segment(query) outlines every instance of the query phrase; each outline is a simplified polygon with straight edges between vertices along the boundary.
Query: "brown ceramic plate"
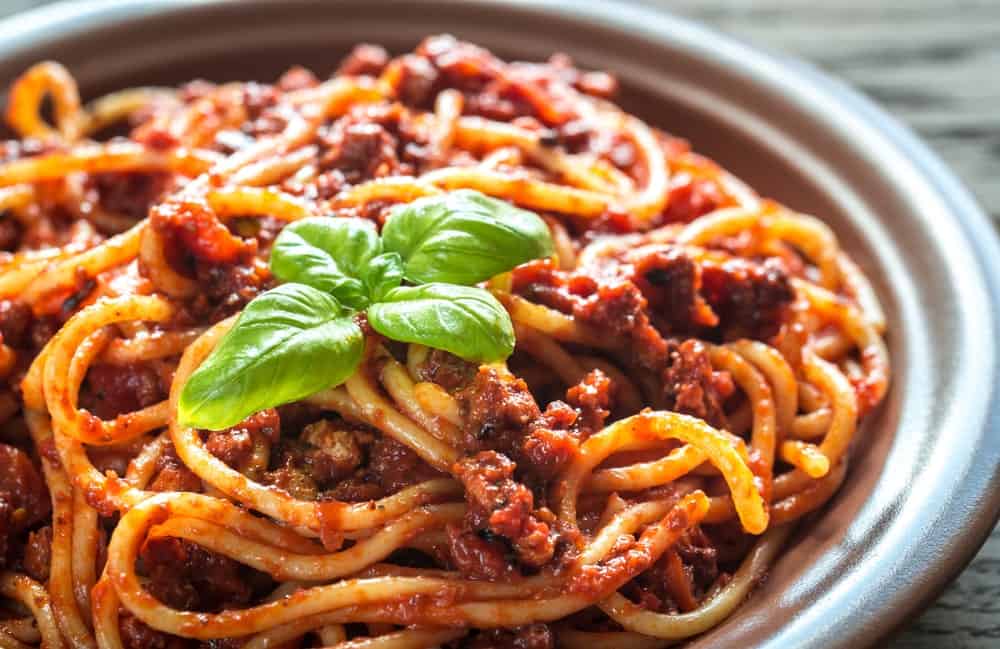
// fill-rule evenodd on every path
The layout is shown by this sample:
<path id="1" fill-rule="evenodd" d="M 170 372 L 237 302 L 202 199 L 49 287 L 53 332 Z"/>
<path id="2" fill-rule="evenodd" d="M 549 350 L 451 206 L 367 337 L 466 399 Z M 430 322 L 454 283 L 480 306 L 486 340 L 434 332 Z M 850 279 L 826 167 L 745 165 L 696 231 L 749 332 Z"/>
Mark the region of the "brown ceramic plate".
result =
<path id="1" fill-rule="evenodd" d="M 863 97 L 803 64 L 789 64 L 679 19 L 609 2 L 579 0 L 472 2 L 250 0 L 245 2 L 164 0 L 148 2 L 104 1 L 56 5 L 0 23 L 0 81 L 4 86 L 33 62 L 52 57 L 70 66 L 88 96 L 135 83 L 176 83 L 192 78 L 270 80 L 294 62 L 329 72 L 353 42 L 370 41 L 405 51 L 426 34 L 450 32 L 489 47 L 506 57 L 537 59 L 564 50 L 585 66 L 611 70 L 623 81 L 625 105 L 653 124 L 692 140 L 695 149 L 720 161 L 765 194 L 826 219 L 873 280 L 889 314 L 889 342 L 896 376 L 886 404 L 867 423 L 848 480 L 833 502 L 803 527 L 766 581 L 727 622 L 694 642 L 693 647 L 862 647 L 877 643 L 925 604 L 968 562 L 996 521 L 1000 502 L 1000 425 L 998 363 L 1000 280 L 988 267 L 1000 259 L 995 233 L 965 189 L 913 135 Z"/>

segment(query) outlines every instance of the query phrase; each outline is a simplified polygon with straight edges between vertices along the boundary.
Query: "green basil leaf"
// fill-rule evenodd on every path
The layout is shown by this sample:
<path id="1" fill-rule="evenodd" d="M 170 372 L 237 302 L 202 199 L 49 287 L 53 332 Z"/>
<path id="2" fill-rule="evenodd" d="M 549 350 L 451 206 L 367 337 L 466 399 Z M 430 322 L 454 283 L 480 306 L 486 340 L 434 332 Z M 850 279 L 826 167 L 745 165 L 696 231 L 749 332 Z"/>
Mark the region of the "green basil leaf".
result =
<path id="1" fill-rule="evenodd" d="M 351 312 L 326 293 L 305 285 L 292 283 L 282 285 L 260 295 L 248 304 L 230 331 L 190 378 L 182 391 L 178 407 L 180 420 L 183 425 L 212 430 L 219 430 L 236 424 L 255 412 L 301 399 L 346 380 L 356 369 L 363 355 L 364 335 Z"/>
<path id="2" fill-rule="evenodd" d="M 382 231 L 384 250 L 400 253 L 404 261 L 404 277 L 413 283 L 445 282 L 464 285 L 472 285 L 509 270 L 522 263 L 551 255 L 554 247 L 548 227 L 538 215 L 472 190 L 460 190 L 438 196 L 425 197 L 394 209 Z"/>
<path id="3" fill-rule="evenodd" d="M 363 271 L 363 279 L 370 301 L 374 303 L 379 301 L 390 291 L 400 286 L 403 278 L 403 263 L 399 253 L 384 253 L 372 259 Z"/>
<path id="4" fill-rule="evenodd" d="M 381 242 L 372 222 L 361 218 L 313 217 L 297 221 L 284 228 L 275 241 L 270 258 L 270 267 L 275 276 L 284 281 L 301 283 L 332 294 L 344 304 L 359 309 L 367 307 L 367 295 L 361 278 L 363 270 L 370 260 L 382 252 Z"/>
<path id="5" fill-rule="evenodd" d="M 413 287 L 400 287 L 387 294 L 381 302 L 372 305 L 367 312 L 368 321 L 375 330 L 388 338 L 444 350 L 469 361 L 492 362 L 505 359 L 513 352 L 515 340 L 513 325 L 507 312 L 492 294 L 482 289 L 441 283 L 432 283 Z"/>

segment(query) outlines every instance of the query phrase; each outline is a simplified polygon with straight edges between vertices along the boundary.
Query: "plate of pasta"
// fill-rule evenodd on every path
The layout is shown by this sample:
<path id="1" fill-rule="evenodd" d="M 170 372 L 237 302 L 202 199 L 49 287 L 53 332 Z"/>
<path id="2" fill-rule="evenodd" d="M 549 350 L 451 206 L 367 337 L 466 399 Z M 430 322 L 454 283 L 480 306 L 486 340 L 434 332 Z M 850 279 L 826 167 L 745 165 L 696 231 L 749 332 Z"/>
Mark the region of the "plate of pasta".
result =
<path id="1" fill-rule="evenodd" d="M 396 2 L 111 2 L 61 4 L 0 24 L 6 134 L 0 158 L 0 647 L 15 649 L 190 647 L 488 648 L 845 647 L 875 643 L 926 602 L 971 557 L 997 518 L 997 349 L 995 237 L 972 199 L 921 144 L 866 100 L 805 66 L 788 65 L 678 19 L 611 3 L 420 3 Z"/>

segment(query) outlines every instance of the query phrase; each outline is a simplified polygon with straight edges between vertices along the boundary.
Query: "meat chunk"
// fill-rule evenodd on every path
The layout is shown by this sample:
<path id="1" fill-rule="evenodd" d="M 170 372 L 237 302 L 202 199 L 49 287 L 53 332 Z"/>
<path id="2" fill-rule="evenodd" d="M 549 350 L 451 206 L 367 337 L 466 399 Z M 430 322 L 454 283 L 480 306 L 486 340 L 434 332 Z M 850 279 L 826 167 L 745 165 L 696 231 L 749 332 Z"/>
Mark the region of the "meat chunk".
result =
<path id="1" fill-rule="evenodd" d="M 493 451 L 483 451 L 472 457 L 465 458 L 457 462 L 453 470 L 456 477 L 464 486 L 468 505 L 467 522 L 473 529 L 505 538 L 511 545 L 519 561 L 528 566 L 542 566 L 551 559 L 555 551 L 555 535 L 547 522 L 540 520 L 534 509 L 534 497 L 529 489 L 512 478 L 516 465 L 507 456 Z"/>
<path id="2" fill-rule="evenodd" d="M 680 172 L 672 177 L 670 186 L 668 203 L 662 217 L 665 223 L 688 223 L 724 205 L 727 201 L 715 181 L 703 178 L 697 178 L 686 172 Z"/>
<path id="3" fill-rule="evenodd" d="M 613 405 L 612 382 L 601 370 L 592 370 L 579 383 L 567 389 L 566 402 L 558 400 L 550 402 L 541 416 L 530 425 L 528 434 L 522 440 L 517 457 L 526 481 L 539 487 L 538 491 L 544 493 L 549 482 L 576 456 L 581 442 L 595 432 L 602 429 Z"/>
<path id="4" fill-rule="evenodd" d="M 718 550 L 700 526 L 695 526 L 683 535 L 676 545 L 676 550 L 684 563 L 689 569 L 695 593 L 699 597 L 707 593 L 720 574 L 718 563 Z"/>
<path id="5" fill-rule="evenodd" d="M 308 69 L 301 66 L 293 66 L 280 77 L 277 83 L 277 88 L 284 92 L 291 92 L 315 87 L 319 82 L 315 74 Z"/>
<path id="6" fill-rule="evenodd" d="M 30 306 L 23 302 L 16 300 L 0 300 L 0 334 L 2 334 L 3 343 L 11 347 L 20 348 L 26 347 L 31 343 L 30 332 L 33 318 Z"/>
<path id="7" fill-rule="evenodd" d="M 723 428 L 727 426 L 725 414 L 723 407 L 724 402 L 735 390 L 729 373 L 716 372 L 712 369 L 704 343 L 696 339 L 690 339 L 678 344 L 672 342 L 667 366 L 663 371 L 662 375 L 664 395 L 669 408 L 674 411 L 698 417 L 717 427 Z"/>
<path id="8" fill-rule="evenodd" d="M 51 508 L 48 493 L 44 481 L 26 453 L 15 447 L 0 443 L 0 489 L 0 566 L 5 565 L 16 538 L 25 531 L 46 518 Z"/>
<path id="9" fill-rule="evenodd" d="M 341 63 L 337 69 L 336 75 L 359 76 L 363 75 L 378 76 L 389 62 L 389 54 L 382 46 L 369 44 L 359 44 L 353 48 L 349 54 Z"/>
<path id="10" fill-rule="evenodd" d="M 545 624 L 537 623 L 529 625 L 507 629 L 492 629 L 482 631 L 465 645 L 470 649 L 552 649 L 556 647 L 555 636 L 551 629 Z"/>
<path id="11" fill-rule="evenodd" d="M 329 420 L 321 420 L 305 426 L 299 439 L 281 439 L 275 450 L 272 464 L 275 468 L 266 474 L 264 481 L 280 488 L 301 499 L 314 500 L 323 492 L 336 488 L 341 481 L 351 477 L 364 461 L 364 453 L 362 445 L 371 446 L 372 436 L 367 432 L 350 430 Z"/>
<path id="12" fill-rule="evenodd" d="M 19 223 L 8 216 L 4 218 L 0 218 L 0 251 L 12 252 L 17 250 L 20 244 L 22 229 Z"/>
<path id="13" fill-rule="evenodd" d="M 46 526 L 29 534 L 22 563 L 25 573 L 41 583 L 48 582 L 50 571 L 52 535 L 52 526 Z"/>
<path id="14" fill-rule="evenodd" d="M 430 479 L 442 477 L 440 473 L 428 465 L 410 448 L 385 435 L 377 435 L 370 450 L 368 471 L 378 480 L 387 494 L 394 493 L 404 488 Z"/>
<path id="15" fill-rule="evenodd" d="M 485 448 L 493 448 L 512 453 L 527 431 L 528 426 L 540 416 L 541 412 L 526 383 L 521 379 L 508 374 L 502 374 L 492 367 L 481 367 L 469 387 L 459 392 L 457 396 L 465 414 L 464 441 L 465 448 L 471 452 Z"/>
<path id="16" fill-rule="evenodd" d="M 587 429 L 589 433 L 597 431 L 604 427 L 604 422 L 610 414 L 613 402 L 613 387 L 611 379 L 601 370 L 597 369 L 591 371 L 576 385 L 567 390 L 567 401 L 579 411 L 579 426 Z"/>
<path id="17" fill-rule="evenodd" d="M 88 190 L 93 191 L 100 206 L 106 210 L 127 216 L 137 221 L 146 217 L 150 208 L 168 187 L 170 175 L 163 173 L 129 172 L 107 172 L 88 176 Z"/>
<path id="18" fill-rule="evenodd" d="M 216 264 L 233 264 L 252 256 L 254 251 L 248 244 L 232 234 L 216 217 L 214 213 L 203 200 L 159 202 L 151 211 L 150 218 L 151 225 L 161 234 L 168 249 L 168 260 L 178 271 L 189 270 L 195 260 Z"/>
<path id="19" fill-rule="evenodd" d="M 136 617 L 126 613 L 119 618 L 119 629 L 123 645 L 127 649 L 189 649 L 191 643 L 181 638 L 158 631 L 148 626 Z"/>
<path id="20" fill-rule="evenodd" d="M 571 315 L 604 334 L 626 337 L 632 341 L 629 350 L 637 365 L 652 369 L 662 366 L 667 350 L 665 340 L 650 320 L 648 300 L 634 281 L 621 271 L 632 267 L 627 264 L 613 262 L 609 268 L 594 273 L 591 269 L 572 272 L 558 271 L 550 260 L 537 260 L 516 268 L 512 274 L 512 290 L 529 299 Z"/>
<path id="21" fill-rule="evenodd" d="M 270 275 L 258 265 L 250 263 L 237 263 L 220 265 L 198 264 L 195 275 L 201 290 L 191 308 L 211 322 L 216 322 L 239 311 L 258 295 L 272 286 Z"/>
<path id="22" fill-rule="evenodd" d="M 631 277 L 648 301 L 649 308 L 663 328 L 666 335 L 693 333 L 702 328 L 715 326 L 718 320 L 700 294 L 702 280 L 700 267 L 680 248 L 672 246 L 652 246 L 640 248 L 626 258 L 633 268 Z"/>
<path id="23" fill-rule="evenodd" d="M 395 138 L 380 124 L 369 121 L 360 121 L 342 126 L 338 123 L 326 140 L 329 149 L 320 160 L 323 170 L 332 169 L 339 171 L 348 183 L 353 184 L 391 174 L 398 166 Z"/>
<path id="24" fill-rule="evenodd" d="M 160 374 L 150 365 L 143 362 L 124 365 L 94 364 L 89 370 L 87 377 L 87 389 L 81 396 L 81 404 L 101 419 L 112 419 L 119 415 L 136 411 L 164 400 L 167 395 L 167 387 L 162 384 Z"/>
<path id="25" fill-rule="evenodd" d="M 212 454 L 221 459 L 228 465 L 242 471 L 253 454 L 255 446 L 255 440 L 261 439 L 270 442 L 276 442 L 280 435 L 280 421 L 277 411 L 272 408 L 254 414 L 235 426 L 223 430 L 210 432 L 206 440 L 206 447 Z"/>
<path id="26" fill-rule="evenodd" d="M 459 525 L 450 525 L 446 528 L 449 558 L 459 572 L 468 577 L 496 581 L 508 576 L 514 571 L 514 566 L 507 559 L 508 547 L 498 540 Z"/>
<path id="27" fill-rule="evenodd" d="M 149 490 L 158 492 L 171 491 L 178 491 L 201 492 L 202 482 L 178 457 L 172 444 L 168 444 L 157 460 L 157 473 L 149 485 Z"/>
<path id="28" fill-rule="evenodd" d="M 421 380 L 436 383 L 446 390 L 452 391 L 468 385 L 474 377 L 477 371 L 477 365 L 464 360 L 446 351 L 434 349 L 429 352 L 426 361 L 418 368 L 418 375 Z"/>
<path id="29" fill-rule="evenodd" d="M 766 260 L 763 264 L 753 263 L 740 259 L 734 259 L 719 265 L 706 263 L 702 269 L 702 293 L 715 312 L 719 314 L 720 324 L 729 338 L 748 337 L 763 340 L 774 336 L 787 318 L 788 309 L 795 297 L 790 280 L 778 261 L 773 259 Z"/>
<path id="30" fill-rule="evenodd" d="M 599 284 L 594 292 L 573 306 L 573 315 L 602 331 L 614 336 L 621 336 L 632 332 L 643 318 L 647 302 L 638 287 L 630 281 L 615 281 Z"/>
<path id="31" fill-rule="evenodd" d="M 348 476 L 362 464 L 363 456 L 354 432 L 347 430 L 331 421 L 325 419 L 309 425 L 302 432 L 301 439 L 315 448 L 312 464 L 317 467 L 326 482 L 336 481 Z"/>
<path id="32" fill-rule="evenodd" d="M 540 491 L 544 491 L 545 484 L 557 475 L 576 454 L 579 448 L 580 432 L 576 427 L 581 413 L 563 401 L 556 400 L 548 404 L 545 411 L 536 421 L 532 422 L 528 433 L 522 440 L 518 449 L 518 458 L 525 480 L 539 483 Z"/>
<path id="33" fill-rule="evenodd" d="M 170 537 L 149 538 L 143 546 L 140 555 L 148 578 L 147 589 L 158 599 L 169 606 L 182 610 L 215 611 L 225 608 L 239 608 L 249 603 L 255 595 L 254 585 L 260 586 L 268 581 L 264 575 L 222 555 L 211 552 L 191 542 Z"/>

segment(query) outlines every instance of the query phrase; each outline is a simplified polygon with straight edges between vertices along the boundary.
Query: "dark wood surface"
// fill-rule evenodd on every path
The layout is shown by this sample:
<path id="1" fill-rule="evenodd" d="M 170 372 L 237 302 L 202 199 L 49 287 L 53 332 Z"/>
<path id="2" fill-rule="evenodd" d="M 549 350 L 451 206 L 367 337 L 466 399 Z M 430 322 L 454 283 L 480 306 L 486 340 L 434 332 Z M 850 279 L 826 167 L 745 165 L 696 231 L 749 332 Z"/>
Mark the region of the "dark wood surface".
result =
<path id="1" fill-rule="evenodd" d="M 857 87 L 917 131 L 941 155 L 973 191 L 989 215 L 1000 224 L 1000 0 L 726 0 L 641 0 L 645 3 L 693 18 L 784 56 L 804 58 Z M 1000 531 L 999 527 L 971 564 L 927 611 L 917 618 L 890 642 L 891 649 L 984 649 L 1000 647 Z M 48 0 L 0 0 L 0 16 L 45 4 Z"/>

